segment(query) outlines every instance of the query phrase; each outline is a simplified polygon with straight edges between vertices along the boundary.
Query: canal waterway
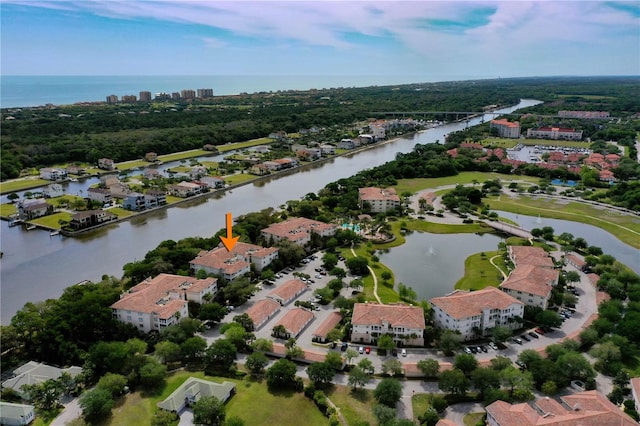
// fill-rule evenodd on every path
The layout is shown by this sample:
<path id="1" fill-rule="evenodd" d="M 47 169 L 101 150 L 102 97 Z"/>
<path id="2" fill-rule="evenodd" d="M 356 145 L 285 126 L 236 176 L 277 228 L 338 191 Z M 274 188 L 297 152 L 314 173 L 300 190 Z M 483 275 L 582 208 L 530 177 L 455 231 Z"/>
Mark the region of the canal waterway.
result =
<path id="1" fill-rule="evenodd" d="M 375 167 L 395 158 L 395 154 L 410 152 L 417 143 L 426 144 L 444 140 L 446 134 L 492 119 L 495 114 L 486 114 L 466 122 L 448 124 L 380 145 L 353 155 L 339 157 L 292 174 L 277 176 L 258 183 L 245 185 L 228 192 L 214 195 L 103 228 L 76 238 L 50 237 L 48 233 L 37 231 L 25 231 L 20 227 L 9 228 L 7 222 L 1 222 L 0 248 L 4 254 L 0 264 L 0 295 L 1 321 L 4 325 L 27 302 L 59 297 L 65 287 L 86 279 L 95 281 L 105 274 L 121 277 L 123 264 L 139 259 L 165 239 L 177 240 L 192 236 L 210 236 L 224 227 L 225 212 L 230 212 L 236 216 L 270 207 L 277 207 L 293 199 L 298 199 L 310 192 L 316 192 L 330 182 L 351 176 L 361 170 Z M 517 106 L 494 111 L 496 113 L 507 113 L 539 103 L 535 100 L 522 100 Z M 69 192 L 79 191 L 81 187 L 69 186 Z"/>

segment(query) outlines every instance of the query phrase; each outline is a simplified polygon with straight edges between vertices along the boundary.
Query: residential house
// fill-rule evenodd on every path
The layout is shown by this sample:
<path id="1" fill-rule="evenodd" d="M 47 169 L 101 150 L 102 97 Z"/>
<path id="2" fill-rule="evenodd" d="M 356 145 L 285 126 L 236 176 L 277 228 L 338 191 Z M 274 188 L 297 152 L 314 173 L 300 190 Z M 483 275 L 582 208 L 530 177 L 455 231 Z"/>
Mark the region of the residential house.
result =
<path id="1" fill-rule="evenodd" d="M 346 150 L 354 149 L 356 146 L 355 142 L 351 139 L 344 138 L 346 139 L 341 139 L 341 141 L 337 143 L 337 148 L 342 149 L 348 149 Z"/>
<path id="2" fill-rule="evenodd" d="M 553 261 L 548 254 L 543 248 L 535 246 L 516 246 L 510 245 L 508 248 L 508 254 L 511 261 L 518 266 L 531 265 L 551 268 L 555 267 Z"/>
<path id="3" fill-rule="evenodd" d="M 35 415 L 34 406 L 30 405 L 5 402 L 0 402 L 0 424 L 9 426 L 20 425 L 27 425 L 35 419 Z"/>
<path id="4" fill-rule="evenodd" d="M 249 173 L 254 175 L 261 176 L 268 175 L 271 173 L 271 169 L 266 165 L 262 163 L 254 165 L 249 169 Z"/>
<path id="5" fill-rule="evenodd" d="M 85 167 L 72 165 L 71 166 L 67 166 L 66 169 L 67 174 L 81 176 L 87 174 L 87 170 Z"/>
<path id="6" fill-rule="evenodd" d="M 159 408 L 175 413 L 179 413 L 186 407 L 191 407 L 196 402 L 204 397 L 209 397 L 213 396 L 223 403 L 227 402 L 235 392 L 235 384 L 227 381 L 219 383 L 193 377 L 190 377 L 164 400 L 157 404 Z"/>
<path id="7" fill-rule="evenodd" d="M 338 312 L 335 311 L 330 313 L 320 325 L 314 331 L 312 336 L 312 340 L 318 342 L 323 343 L 327 342 L 327 337 L 328 333 L 332 330 L 339 324 L 342 319 L 342 315 Z"/>
<path id="8" fill-rule="evenodd" d="M 45 200 L 41 199 L 26 199 L 18 201 L 17 205 L 18 213 L 19 218 L 23 220 L 30 220 L 47 215 L 52 213 L 54 209 L 52 205 L 48 204 Z"/>
<path id="9" fill-rule="evenodd" d="M 220 188 L 224 188 L 225 184 L 224 178 L 216 176 L 204 176 L 199 179 L 200 182 L 205 185 L 209 188 L 214 189 Z"/>
<path id="10" fill-rule="evenodd" d="M 572 266 L 581 271 L 583 271 L 586 269 L 587 265 L 583 258 L 575 254 L 571 253 L 565 256 L 565 259 L 568 264 Z"/>
<path id="11" fill-rule="evenodd" d="M 572 128 L 548 127 L 542 127 L 537 129 L 533 129 L 531 128 L 527 130 L 527 138 L 553 139 L 554 140 L 582 140 L 583 131 L 581 130 L 577 131 Z"/>
<path id="12" fill-rule="evenodd" d="M 278 257 L 278 249 L 273 247 L 263 247 L 238 241 L 230 252 L 221 244 L 217 247 L 209 251 L 201 251 L 190 263 L 191 269 L 195 271 L 202 269 L 208 274 L 220 276 L 229 281 L 250 272 L 252 263 L 256 271 L 260 272 L 265 267 Z"/>
<path id="13" fill-rule="evenodd" d="M 145 208 L 151 208 L 167 204 L 166 194 L 163 190 L 157 189 L 148 189 L 145 194 Z"/>
<path id="14" fill-rule="evenodd" d="M 107 158 L 100 158 L 98 161 L 98 168 L 105 170 L 112 170 L 116 167 L 115 166 L 114 160 Z"/>
<path id="15" fill-rule="evenodd" d="M 283 222 L 273 224 L 261 231 L 261 235 L 268 241 L 272 240 L 275 242 L 286 239 L 298 245 L 303 246 L 311 240 L 311 234 L 314 233 L 324 237 L 333 236 L 337 230 L 337 226 L 333 224 L 327 224 L 323 222 L 305 218 L 291 218 Z"/>
<path id="16" fill-rule="evenodd" d="M 377 141 L 385 139 L 386 135 L 386 130 L 384 126 L 379 124 L 370 124 L 369 127 L 369 132 Z"/>
<path id="17" fill-rule="evenodd" d="M 208 173 L 207 168 L 203 166 L 194 166 L 196 167 L 192 167 L 189 173 L 190 178 L 194 180 L 198 180 L 202 177 L 207 175 Z"/>
<path id="18" fill-rule="evenodd" d="M 71 220 L 69 224 L 73 230 L 79 230 L 88 228 L 102 224 L 111 221 L 118 219 L 116 215 L 110 212 L 102 210 L 90 210 L 73 214 Z"/>
<path id="19" fill-rule="evenodd" d="M 301 294 L 308 290 L 306 284 L 299 279 L 295 278 L 286 282 L 279 286 L 268 294 L 267 297 L 276 301 L 283 306 L 288 304 Z"/>
<path id="20" fill-rule="evenodd" d="M 63 373 L 67 373 L 73 378 L 82 372 L 82 368 L 77 366 L 73 366 L 66 368 L 60 368 L 33 361 L 30 361 L 14 370 L 10 378 L 2 382 L 2 389 L 11 389 L 26 400 L 30 400 L 29 395 L 22 389 L 24 385 L 30 385 L 39 384 L 51 379 L 59 379 Z"/>
<path id="21" fill-rule="evenodd" d="M 374 143 L 376 140 L 374 136 L 370 134 L 360 134 L 357 138 L 359 141 L 361 145 L 368 145 Z"/>
<path id="22" fill-rule="evenodd" d="M 39 171 L 41 180 L 42 179 L 55 181 L 64 179 L 67 177 L 67 173 L 64 169 L 50 168 L 41 168 Z"/>
<path id="23" fill-rule="evenodd" d="M 51 198 L 58 197 L 64 195 L 64 189 L 61 185 L 57 183 L 53 183 L 43 188 L 43 196 L 46 198 Z"/>
<path id="24" fill-rule="evenodd" d="M 423 307 L 402 305 L 387 305 L 372 303 L 355 303 L 352 318 L 352 328 L 351 341 L 355 343 L 368 343 L 375 344 L 381 335 L 390 334 L 395 342 L 401 345 L 424 346 L 424 333 L 425 325 Z"/>
<path id="25" fill-rule="evenodd" d="M 284 339 L 295 338 L 303 331 L 306 326 L 312 322 L 315 317 L 313 313 L 303 308 L 292 308 L 279 320 L 275 326 L 282 325 L 286 331 L 283 335 L 276 336 Z"/>
<path id="26" fill-rule="evenodd" d="M 617 180 L 613 172 L 609 170 L 602 170 L 600 171 L 599 172 L 599 180 L 605 182 L 613 183 L 617 181 Z"/>
<path id="27" fill-rule="evenodd" d="M 491 120 L 490 125 L 490 129 L 496 128 L 498 136 L 505 138 L 519 138 L 521 133 L 520 126 L 519 122 L 510 122 L 505 119 L 497 119 L 495 120 Z"/>
<path id="28" fill-rule="evenodd" d="M 253 147 L 253 151 L 256 153 L 260 154 L 264 154 L 270 151 L 270 150 L 269 146 L 265 145 L 261 145 Z"/>
<path id="29" fill-rule="evenodd" d="M 323 156 L 334 155 L 336 147 L 334 145 L 328 144 L 324 144 L 320 145 L 321 152 Z"/>
<path id="30" fill-rule="evenodd" d="M 147 179 L 148 179 L 152 180 L 157 178 L 162 177 L 162 173 L 158 170 L 154 168 L 146 168 L 143 172 L 143 176 Z"/>
<path id="31" fill-rule="evenodd" d="M 137 192 L 131 192 L 124 197 L 123 204 L 123 208 L 127 210 L 136 211 L 141 211 L 146 208 L 146 204 L 145 195 Z"/>
<path id="32" fill-rule="evenodd" d="M 317 148 L 308 148 L 306 149 L 297 151 L 296 154 L 299 159 L 305 161 L 314 161 L 320 159 L 322 156 L 322 150 Z"/>
<path id="33" fill-rule="evenodd" d="M 386 189 L 371 187 L 359 188 L 358 200 L 360 208 L 376 213 L 382 213 L 392 211 L 400 206 L 400 199 L 394 188 L 386 188 Z"/>
<path id="34" fill-rule="evenodd" d="M 456 291 L 445 296 L 431 299 L 431 303 L 433 310 L 433 318 L 436 325 L 442 329 L 457 331 L 467 340 L 471 340 L 483 337 L 489 334 L 491 329 L 497 326 L 506 327 L 513 330 L 521 327 L 521 320 L 524 315 L 524 303 L 494 287 L 487 287 L 481 290 L 469 292 L 465 291 Z"/>
<path id="35" fill-rule="evenodd" d="M 191 182 L 180 182 L 180 183 L 169 186 L 169 191 L 170 195 L 177 196 L 177 197 L 186 198 L 198 194 L 202 192 L 202 187 L 198 184 Z"/>
<path id="36" fill-rule="evenodd" d="M 104 175 L 100 177 L 100 186 L 105 188 L 109 188 L 114 185 L 120 184 L 121 183 L 117 175 Z"/>
<path id="37" fill-rule="evenodd" d="M 103 204 L 107 204 L 111 203 L 113 198 L 110 190 L 103 188 L 92 188 L 94 187 L 86 189 L 86 194 L 88 199 L 93 201 L 97 201 Z"/>
<path id="38" fill-rule="evenodd" d="M 145 160 L 149 162 L 156 162 L 158 159 L 158 154 L 154 152 L 149 152 L 145 154 Z"/>
<path id="39" fill-rule="evenodd" d="M 203 303 L 206 299 L 206 295 L 214 296 L 217 291 L 217 278 L 200 279 L 178 275 L 160 274 L 153 279 L 149 278 L 133 287 L 122 295 L 118 301 L 111 305 L 113 317 L 121 322 L 134 325 L 139 331 L 147 333 L 153 330 L 160 330 L 168 326 L 179 323 L 180 318 L 188 318 L 188 299 L 197 303 Z"/>
<path id="40" fill-rule="evenodd" d="M 124 183 L 119 182 L 117 183 L 109 186 L 108 188 L 111 194 L 112 198 L 115 198 L 124 200 L 128 194 L 132 192 L 128 185 Z"/>
<path id="41" fill-rule="evenodd" d="M 545 309 L 547 308 L 552 288 L 557 285 L 559 277 L 559 271 L 545 267 L 527 264 L 523 266 L 518 265 L 509 275 L 507 279 L 500 284 L 500 289 L 508 294 L 530 306 L 536 306 Z"/>
<path id="42" fill-rule="evenodd" d="M 273 132 L 268 135 L 268 138 L 278 140 L 283 140 L 287 138 L 287 133 L 284 131 L 276 131 L 278 132 Z"/>
<path id="43" fill-rule="evenodd" d="M 487 416 L 486 421 L 487 426 L 532 426 L 543 425 L 547 426 L 590 425 L 598 426 L 605 425 L 627 426 L 638 425 L 635 421 L 598 391 L 587 391 L 561 396 L 558 400 L 547 397 L 541 398 L 535 401 L 516 404 L 510 404 L 501 400 L 496 401 L 486 407 Z"/>
<path id="44" fill-rule="evenodd" d="M 246 312 L 253 322 L 255 331 L 259 329 L 270 319 L 280 311 L 281 307 L 280 303 L 272 299 L 263 299 L 254 303 Z"/>

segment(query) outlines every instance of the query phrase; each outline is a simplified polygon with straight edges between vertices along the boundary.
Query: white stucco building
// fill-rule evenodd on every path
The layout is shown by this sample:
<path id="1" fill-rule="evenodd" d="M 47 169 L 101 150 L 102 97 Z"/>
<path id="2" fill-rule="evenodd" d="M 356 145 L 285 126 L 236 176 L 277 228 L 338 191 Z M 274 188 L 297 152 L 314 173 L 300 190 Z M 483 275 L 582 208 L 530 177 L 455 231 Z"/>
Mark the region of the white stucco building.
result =
<path id="1" fill-rule="evenodd" d="M 385 305 L 373 303 L 355 303 L 352 318 L 352 330 L 351 341 L 355 343 L 366 343 L 375 344 L 380 336 L 387 334 L 391 335 L 394 341 L 402 345 L 419 346 L 424 346 L 424 334 L 425 324 L 423 308 L 418 306 L 398 305 Z"/>

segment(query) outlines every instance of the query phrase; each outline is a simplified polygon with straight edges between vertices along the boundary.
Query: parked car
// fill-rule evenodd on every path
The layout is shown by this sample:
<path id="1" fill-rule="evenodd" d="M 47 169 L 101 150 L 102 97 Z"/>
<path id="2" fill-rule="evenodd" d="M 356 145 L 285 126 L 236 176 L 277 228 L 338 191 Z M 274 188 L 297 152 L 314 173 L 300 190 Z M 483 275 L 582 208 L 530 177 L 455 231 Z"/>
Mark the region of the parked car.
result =
<path id="1" fill-rule="evenodd" d="M 519 366 L 521 370 L 523 370 L 527 367 L 526 366 L 522 361 L 518 360 L 516 360 L 515 363 Z"/>
<path id="2" fill-rule="evenodd" d="M 341 351 L 345 352 L 348 348 L 348 343 L 344 342 L 343 342 L 340 349 L 341 349 Z"/>
<path id="3" fill-rule="evenodd" d="M 361 354 L 365 353 L 364 352 L 364 348 L 363 346 L 359 346 L 358 351 Z"/>
<path id="4" fill-rule="evenodd" d="M 371 350 L 371 349 L 368 345 L 365 349 L 365 353 L 368 354 L 370 354 Z"/>
<path id="5" fill-rule="evenodd" d="M 545 333 L 545 331 L 544 330 L 540 328 L 536 328 L 535 331 L 537 333 L 541 335 L 544 335 Z"/>
<path id="6" fill-rule="evenodd" d="M 537 333 L 536 335 L 536 333 L 532 331 L 532 332 L 527 333 L 530 334 L 528 335 L 536 339 L 540 338 L 539 337 Z"/>
<path id="7" fill-rule="evenodd" d="M 322 279 L 322 275 L 318 274 L 316 274 L 315 277 L 317 279 Z"/>
<path id="8" fill-rule="evenodd" d="M 488 352 L 488 348 L 484 345 L 481 345 L 480 348 L 482 351 L 483 352 L 487 353 Z"/>
<path id="9" fill-rule="evenodd" d="M 398 352 L 396 348 L 393 348 L 392 350 L 392 354 L 393 356 L 397 356 Z"/>
<path id="10" fill-rule="evenodd" d="M 489 348 L 490 346 L 493 350 L 497 350 L 499 349 L 497 345 L 495 344 L 497 343 L 491 342 L 489 344 Z"/>
<path id="11" fill-rule="evenodd" d="M 464 352 L 468 354 L 472 354 L 472 352 L 470 348 L 469 347 L 465 347 L 464 350 Z"/>
<path id="12" fill-rule="evenodd" d="M 401 355 L 404 357 L 408 356 L 407 355 L 407 353 L 406 349 L 402 349 L 401 351 Z"/>
<path id="13" fill-rule="evenodd" d="M 514 343 L 520 344 L 523 344 L 523 340 L 517 337 L 512 338 L 512 340 Z"/>
<path id="14" fill-rule="evenodd" d="M 526 335 L 524 334 L 520 336 L 522 340 L 523 339 L 525 341 L 529 342 L 530 340 L 530 338 Z"/>

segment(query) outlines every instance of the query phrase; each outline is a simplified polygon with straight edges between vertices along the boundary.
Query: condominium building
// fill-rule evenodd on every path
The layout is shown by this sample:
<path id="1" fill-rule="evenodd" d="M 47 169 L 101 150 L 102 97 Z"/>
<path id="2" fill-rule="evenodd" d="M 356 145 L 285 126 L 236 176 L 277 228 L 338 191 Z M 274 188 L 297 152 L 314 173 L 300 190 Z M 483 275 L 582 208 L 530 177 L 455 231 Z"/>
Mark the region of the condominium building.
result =
<path id="1" fill-rule="evenodd" d="M 206 98 L 213 97 L 213 89 L 209 88 L 207 89 L 197 89 L 197 97 L 200 98 Z"/>
<path id="2" fill-rule="evenodd" d="M 425 326 L 424 311 L 422 307 L 403 305 L 387 305 L 372 303 L 355 303 L 352 318 L 352 328 L 351 341 L 357 343 L 366 343 L 375 344 L 380 336 L 387 334 L 392 336 L 394 341 L 402 345 L 424 346 L 424 332 Z"/>
<path id="3" fill-rule="evenodd" d="M 221 245 L 209 251 L 201 251 L 190 263 L 191 269 L 195 271 L 202 269 L 208 274 L 220 276 L 229 281 L 250 272 L 252 263 L 256 271 L 260 272 L 265 267 L 278 257 L 278 249 L 273 247 L 263 247 L 256 245 L 241 242 L 237 242 L 230 252 L 225 247 Z"/>
<path id="4" fill-rule="evenodd" d="M 106 97 L 106 102 L 109 104 L 116 104 L 118 103 L 118 99 L 117 95 L 113 94 L 110 95 Z"/>
<path id="5" fill-rule="evenodd" d="M 431 299 L 434 322 L 440 328 L 459 332 L 467 340 L 472 340 L 488 335 L 492 329 L 498 326 L 505 327 L 514 330 L 522 326 L 517 318 L 522 319 L 524 314 L 524 303 L 505 293 L 493 287 L 487 287 L 481 290 L 471 292 L 465 291 L 457 291 L 443 297 L 438 297 Z"/>
<path id="6" fill-rule="evenodd" d="M 508 250 L 509 258 L 515 265 L 520 266 L 530 265 L 551 268 L 555 267 L 553 261 L 548 254 L 543 248 L 535 246 L 517 246 L 509 245 Z"/>
<path id="7" fill-rule="evenodd" d="M 508 294 L 530 306 L 535 306 L 543 309 L 547 308 L 552 289 L 558 284 L 559 274 L 558 270 L 532 265 L 518 265 L 509 275 L 507 279 L 500 285 L 500 289 Z"/>
<path id="8" fill-rule="evenodd" d="M 190 89 L 183 89 L 181 92 L 181 98 L 186 100 L 193 99 L 196 97 L 196 93 L 194 90 Z"/>
<path id="9" fill-rule="evenodd" d="M 136 95 L 123 95 L 121 99 L 123 103 L 133 103 L 137 102 L 137 98 Z"/>
<path id="10" fill-rule="evenodd" d="M 360 207 L 374 213 L 382 213 L 394 210 L 395 209 L 400 206 L 400 199 L 394 188 L 386 188 L 386 189 L 371 187 L 364 188 L 360 188 L 358 199 Z"/>
<path id="11" fill-rule="evenodd" d="M 498 136 L 506 138 L 519 138 L 521 131 L 519 122 L 510 122 L 505 119 L 498 119 L 490 121 L 490 128 L 493 129 L 493 128 L 497 129 Z"/>
<path id="12" fill-rule="evenodd" d="M 132 324 L 142 332 L 148 333 L 152 330 L 160 330 L 168 326 L 178 323 L 181 318 L 188 318 L 188 300 L 202 304 L 206 299 L 206 295 L 214 296 L 217 291 L 217 278 L 200 279 L 178 275 L 160 274 L 153 279 L 149 278 L 135 286 L 122 295 L 118 301 L 111 305 L 113 318 L 125 323 Z"/>
<path id="13" fill-rule="evenodd" d="M 538 138 L 542 139 L 563 140 L 582 140 L 583 131 L 581 130 L 577 131 L 572 128 L 548 127 L 543 127 L 536 129 L 527 129 L 527 138 Z"/>
<path id="14" fill-rule="evenodd" d="M 336 233 L 337 229 L 336 225 L 305 218 L 292 218 L 282 222 L 273 224 L 261 231 L 261 235 L 268 241 L 277 242 L 283 240 L 288 240 L 298 245 L 303 246 L 311 240 L 311 234 L 314 233 L 324 237 L 332 236 Z"/>
<path id="15" fill-rule="evenodd" d="M 150 91 L 140 91 L 139 94 L 139 101 L 142 102 L 150 102 L 152 99 L 152 95 Z"/>

